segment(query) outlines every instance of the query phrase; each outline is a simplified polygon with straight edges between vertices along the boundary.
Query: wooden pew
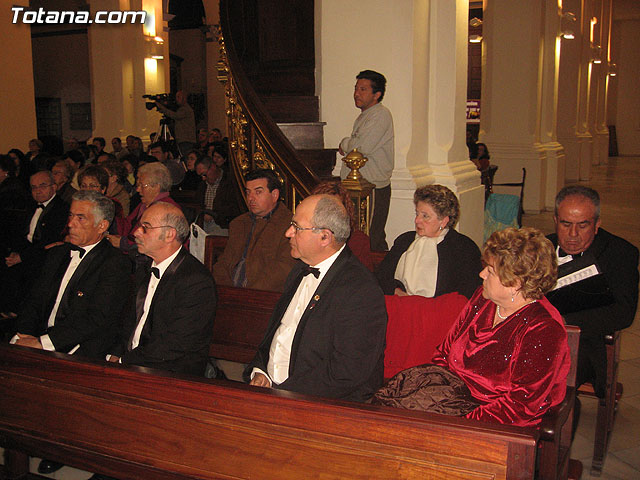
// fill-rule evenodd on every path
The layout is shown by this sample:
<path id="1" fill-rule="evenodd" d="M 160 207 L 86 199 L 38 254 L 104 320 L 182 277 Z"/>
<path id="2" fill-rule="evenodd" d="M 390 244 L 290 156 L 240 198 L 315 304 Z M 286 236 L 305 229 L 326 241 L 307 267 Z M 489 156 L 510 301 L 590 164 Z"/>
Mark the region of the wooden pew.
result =
<path id="1" fill-rule="evenodd" d="M 413 478 L 482 479 L 533 479 L 537 434 L 535 430 L 493 425 L 457 418 L 346 402 L 323 400 L 287 392 L 253 388 L 229 382 L 182 377 L 140 368 L 84 362 L 70 356 L 12 346 L 0 345 L 0 443 L 5 449 L 5 478 L 26 478 L 28 455 L 45 457 L 82 469 L 115 476 L 122 479 L 217 479 L 221 478 L 282 479 L 320 478 L 327 479 Z"/>

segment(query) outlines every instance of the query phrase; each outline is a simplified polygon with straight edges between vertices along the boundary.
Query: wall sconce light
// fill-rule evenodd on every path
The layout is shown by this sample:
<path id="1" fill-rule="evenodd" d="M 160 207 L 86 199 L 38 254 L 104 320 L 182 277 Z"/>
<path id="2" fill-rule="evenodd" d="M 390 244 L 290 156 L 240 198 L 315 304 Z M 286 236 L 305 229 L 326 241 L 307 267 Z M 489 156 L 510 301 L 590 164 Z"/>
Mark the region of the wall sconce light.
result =
<path id="1" fill-rule="evenodd" d="M 481 43 L 482 39 L 482 36 L 480 35 L 475 34 L 469 36 L 469 43 Z"/>
<path id="2" fill-rule="evenodd" d="M 602 62 L 602 51 L 601 47 L 597 45 L 593 45 L 592 48 L 592 62 L 595 64 L 601 64 Z"/>
<path id="3" fill-rule="evenodd" d="M 158 36 L 145 35 L 146 46 L 145 51 L 145 57 L 158 60 L 164 59 L 164 55 L 163 48 L 164 41 L 162 37 Z"/>
<path id="4" fill-rule="evenodd" d="M 483 23 L 484 22 L 480 19 L 476 17 L 474 17 L 469 21 L 469 25 L 474 28 L 480 27 Z"/>
<path id="5" fill-rule="evenodd" d="M 565 39 L 575 39 L 574 29 L 574 25 L 577 20 L 575 14 L 571 12 L 567 12 L 562 14 L 561 21 L 561 36 Z"/>
<path id="6" fill-rule="evenodd" d="M 156 43 L 157 44 L 164 44 L 164 40 L 163 38 L 159 36 L 155 36 L 154 39 L 154 40 Z"/>
<path id="7" fill-rule="evenodd" d="M 610 77 L 614 77 L 617 76 L 617 65 L 614 63 L 610 63 L 609 66 L 609 70 L 608 74 Z"/>

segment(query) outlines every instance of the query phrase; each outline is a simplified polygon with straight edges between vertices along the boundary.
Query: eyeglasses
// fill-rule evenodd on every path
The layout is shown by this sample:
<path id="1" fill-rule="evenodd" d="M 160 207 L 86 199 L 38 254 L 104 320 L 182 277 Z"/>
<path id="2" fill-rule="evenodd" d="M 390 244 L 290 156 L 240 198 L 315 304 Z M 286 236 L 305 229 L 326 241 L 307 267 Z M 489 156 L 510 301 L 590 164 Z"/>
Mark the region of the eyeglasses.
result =
<path id="1" fill-rule="evenodd" d="M 41 190 L 52 186 L 54 184 L 42 184 L 38 185 L 31 185 L 31 190 Z"/>
<path id="2" fill-rule="evenodd" d="M 331 229 L 324 227 L 303 227 L 299 226 L 296 222 L 292 220 L 290 223 L 290 226 L 293 227 L 296 233 L 306 230 L 315 230 L 313 231 L 322 230 L 327 230 L 333 234 L 334 233 Z"/>
<path id="3" fill-rule="evenodd" d="M 102 185 L 98 184 L 88 184 L 82 183 L 79 187 L 83 190 L 91 189 L 92 190 L 98 190 L 102 189 Z"/>
<path id="4" fill-rule="evenodd" d="M 143 224 L 139 224 L 139 226 L 143 231 L 143 233 L 147 234 L 149 230 L 161 228 L 174 228 L 175 230 L 175 227 L 167 225 L 153 226 Z"/>

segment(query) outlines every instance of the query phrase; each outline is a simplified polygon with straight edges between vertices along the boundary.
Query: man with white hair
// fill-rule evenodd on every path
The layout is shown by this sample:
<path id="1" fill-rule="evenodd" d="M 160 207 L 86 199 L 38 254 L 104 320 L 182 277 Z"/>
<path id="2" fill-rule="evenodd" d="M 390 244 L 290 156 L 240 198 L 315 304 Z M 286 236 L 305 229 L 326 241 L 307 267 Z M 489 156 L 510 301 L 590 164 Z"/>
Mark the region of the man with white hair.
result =
<path id="1" fill-rule="evenodd" d="M 245 379 L 255 386 L 275 388 L 325 397 L 364 402 L 383 384 L 383 362 L 387 317 L 384 296 L 374 277 L 357 259 L 346 245 L 350 232 L 350 219 L 339 199 L 329 195 L 314 195 L 305 199 L 297 208 L 286 235 L 289 239 L 292 257 L 302 260 L 293 267 L 286 282 L 284 292 L 275 308 L 265 336 L 254 358 L 245 371 Z"/>

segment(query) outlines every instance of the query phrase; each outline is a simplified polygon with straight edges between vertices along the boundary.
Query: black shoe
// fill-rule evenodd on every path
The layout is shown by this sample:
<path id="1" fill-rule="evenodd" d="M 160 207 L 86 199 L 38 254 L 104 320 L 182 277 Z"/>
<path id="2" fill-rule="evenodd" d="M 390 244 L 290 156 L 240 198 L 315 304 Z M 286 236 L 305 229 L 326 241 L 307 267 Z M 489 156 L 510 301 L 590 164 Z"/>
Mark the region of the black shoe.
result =
<path id="1" fill-rule="evenodd" d="M 115 478 L 100 474 L 97 473 L 88 479 L 91 480 L 117 480 Z"/>
<path id="2" fill-rule="evenodd" d="M 64 466 L 64 464 L 44 459 L 40 463 L 38 467 L 38 473 L 45 474 L 49 474 L 53 473 L 57 471 Z"/>

